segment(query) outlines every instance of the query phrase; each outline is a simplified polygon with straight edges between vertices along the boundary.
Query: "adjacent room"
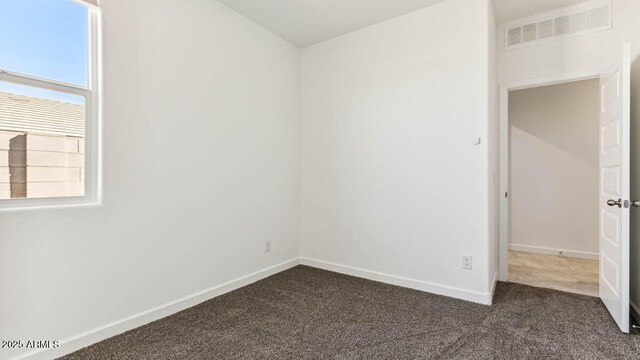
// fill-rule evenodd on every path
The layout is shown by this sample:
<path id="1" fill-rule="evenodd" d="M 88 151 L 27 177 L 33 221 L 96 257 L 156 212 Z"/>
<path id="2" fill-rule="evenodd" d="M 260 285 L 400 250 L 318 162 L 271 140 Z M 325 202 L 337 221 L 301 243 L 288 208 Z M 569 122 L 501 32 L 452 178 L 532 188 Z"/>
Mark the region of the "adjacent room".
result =
<path id="1" fill-rule="evenodd" d="M 599 294 L 598 278 L 599 240 L 599 125 L 600 79 L 589 79 L 513 91 L 509 93 L 509 138 L 510 208 L 509 281 L 594 296 Z"/>
<path id="2" fill-rule="evenodd" d="M 640 124 L 640 0 L 0 0 L 0 360 L 80 359 L 640 359 Z"/>

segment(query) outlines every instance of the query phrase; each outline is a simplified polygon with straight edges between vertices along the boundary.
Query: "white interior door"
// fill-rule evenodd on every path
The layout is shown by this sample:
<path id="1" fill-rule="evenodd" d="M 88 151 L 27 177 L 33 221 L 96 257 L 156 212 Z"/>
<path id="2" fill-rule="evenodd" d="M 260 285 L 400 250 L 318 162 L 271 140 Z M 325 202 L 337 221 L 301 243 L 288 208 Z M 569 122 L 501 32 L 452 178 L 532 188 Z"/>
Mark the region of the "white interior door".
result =
<path id="1" fill-rule="evenodd" d="M 629 236 L 630 164 L 630 45 L 625 45 L 618 66 L 614 72 L 601 77 L 600 151 L 600 264 L 599 293 L 603 302 L 623 332 L 629 332 Z"/>

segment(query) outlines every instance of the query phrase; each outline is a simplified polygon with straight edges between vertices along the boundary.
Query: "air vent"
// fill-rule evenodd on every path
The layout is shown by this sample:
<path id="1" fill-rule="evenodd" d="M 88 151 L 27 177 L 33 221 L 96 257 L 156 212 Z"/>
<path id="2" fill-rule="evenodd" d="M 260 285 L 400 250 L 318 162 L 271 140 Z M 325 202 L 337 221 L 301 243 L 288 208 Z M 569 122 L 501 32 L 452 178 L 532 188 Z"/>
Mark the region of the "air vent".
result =
<path id="1" fill-rule="evenodd" d="M 547 21 L 542 21 L 538 23 L 537 22 L 538 30 L 538 34 L 537 39 L 545 39 L 551 37 L 553 37 L 553 28 L 554 30 L 553 24 L 553 20 L 545 20 Z"/>
<path id="2" fill-rule="evenodd" d="M 554 40 L 566 37 L 580 35 L 593 32 L 611 29 L 612 25 L 611 8 L 611 0 L 596 0 L 527 18 L 506 25 L 505 30 L 505 44 L 506 50 L 511 50 L 531 45 Z"/>
<path id="3" fill-rule="evenodd" d="M 570 20 L 571 24 L 571 31 L 575 33 L 581 33 L 589 30 L 590 28 L 589 24 L 590 24 L 590 11 L 582 11 L 584 12 L 577 13 L 572 15 Z"/>
<path id="4" fill-rule="evenodd" d="M 518 28 L 513 28 L 508 30 L 508 35 L 507 39 L 508 39 L 507 43 L 509 46 L 514 45 L 516 45 L 522 43 L 522 28 L 520 27 L 516 27 Z"/>
<path id="5" fill-rule="evenodd" d="M 568 16 L 562 16 L 554 19 L 554 33 L 555 37 L 563 35 L 568 34 L 571 32 L 571 18 Z"/>
<path id="6" fill-rule="evenodd" d="M 536 24 L 529 24 L 524 26 L 523 25 L 522 30 L 523 34 L 522 39 L 523 42 L 528 42 L 537 40 L 537 31 L 538 25 Z"/>

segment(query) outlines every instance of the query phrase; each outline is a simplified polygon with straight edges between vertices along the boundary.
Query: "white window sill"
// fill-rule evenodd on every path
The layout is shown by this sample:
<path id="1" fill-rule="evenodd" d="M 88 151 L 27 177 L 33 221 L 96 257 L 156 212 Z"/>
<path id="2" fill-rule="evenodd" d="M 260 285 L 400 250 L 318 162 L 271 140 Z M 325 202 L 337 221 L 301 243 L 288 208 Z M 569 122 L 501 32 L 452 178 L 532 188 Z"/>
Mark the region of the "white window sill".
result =
<path id="1" fill-rule="evenodd" d="M 52 198 L 46 199 L 9 199 L 0 201 L 0 213 L 22 212 L 31 211 L 63 209 L 90 208 L 96 208 L 103 207 L 103 203 L 101 199 L 97 199 L 78 197 L 76 198 L 62 198 L 58 199 Z"/>

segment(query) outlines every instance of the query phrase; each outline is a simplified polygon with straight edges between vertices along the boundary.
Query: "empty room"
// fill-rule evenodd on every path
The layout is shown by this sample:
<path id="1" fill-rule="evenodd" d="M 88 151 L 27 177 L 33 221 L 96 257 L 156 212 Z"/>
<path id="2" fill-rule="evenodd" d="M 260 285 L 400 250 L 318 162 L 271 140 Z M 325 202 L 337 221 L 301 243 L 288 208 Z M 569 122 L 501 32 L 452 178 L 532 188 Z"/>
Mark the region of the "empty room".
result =
<path id="1" fill-rule="evenodd" d="M 600 80 L 596 78 L 518 90 L 509 93 L 509 201 L 510 216 L 509 253 L 509 281 L 594 296 L 599 295 L 599 198 L 598 194 L 599 178 L 599 128 Z"/>
<path id="2" fill-rule="evenodd" d="M 640 359 L 640 14 L 639 0 L 0 0 L 0 360 L 96 359 Z"/>

